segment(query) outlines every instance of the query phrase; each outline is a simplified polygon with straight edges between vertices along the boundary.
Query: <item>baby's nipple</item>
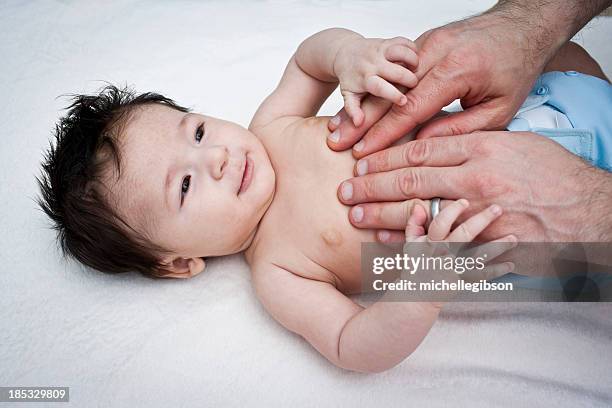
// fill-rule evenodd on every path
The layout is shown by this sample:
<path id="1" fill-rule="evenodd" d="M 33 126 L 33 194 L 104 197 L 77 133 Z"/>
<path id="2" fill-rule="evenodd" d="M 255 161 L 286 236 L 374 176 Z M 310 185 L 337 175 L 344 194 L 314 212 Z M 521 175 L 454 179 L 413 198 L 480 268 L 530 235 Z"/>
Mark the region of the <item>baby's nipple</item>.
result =
<path id="1" fill-rule="evenodd" d="M 322 232 L 321 236 L 324 241 L 328 245 L 333 247 L 340 246 L 342 243 L 343 239 L 341 233 L 334 229 L 329 229 Z"/>

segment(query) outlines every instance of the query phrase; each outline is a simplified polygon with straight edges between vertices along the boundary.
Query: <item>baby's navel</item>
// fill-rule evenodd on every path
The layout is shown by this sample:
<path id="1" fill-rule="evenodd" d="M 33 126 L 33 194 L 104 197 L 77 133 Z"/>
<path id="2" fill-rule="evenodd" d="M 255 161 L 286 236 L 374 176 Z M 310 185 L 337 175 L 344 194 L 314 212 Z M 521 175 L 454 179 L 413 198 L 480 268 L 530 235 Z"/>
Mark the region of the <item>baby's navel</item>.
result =
<path id="1" fill-rule="evenodd" d="M 330 246 L 337 246 L 341 245 L 343 240 L 342 235 L 341 233 L 334 229 L 328 229 L 324 231 L 323 231 L 321 235 L 322 239 Z"/>

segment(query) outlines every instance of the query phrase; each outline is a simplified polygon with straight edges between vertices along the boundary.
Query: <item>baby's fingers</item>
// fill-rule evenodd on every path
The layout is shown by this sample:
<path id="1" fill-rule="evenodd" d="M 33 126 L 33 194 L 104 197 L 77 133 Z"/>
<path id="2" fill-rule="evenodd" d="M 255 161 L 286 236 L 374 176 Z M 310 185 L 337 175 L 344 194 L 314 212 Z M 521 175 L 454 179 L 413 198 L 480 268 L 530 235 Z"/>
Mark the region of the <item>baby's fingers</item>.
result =
<path id="1" fill-rule="evenodd" d="M 390 62 L 394 63 L 402 63 L 409 67 L 416 68 L 418 65 L 418 56 L 414 50 L 406 46 L 400 45 L 393 45 L 386 49 L 384 54 L 386 59 Z"/>
<path id="2" fill-rule="evenodd" d="M 366 90 L 371 94 L 382 98 L 401 106 L 405 104 L 407 100 L 404 94 L 403 94 L 394 86 L 379 76 L 373 75 L 368 77 L 366 81 Z"/>
<path id="3" fill-rule="evenodd" d="M 347 92 L 347 93 L 343 95 L 344 99 L 344 105 L 346 113 L 352 120 L 355 126 L 356 127 L 360 127 L 364 120 L 364 114 L 361 108 L 361 99 L 358 95 L 351 92 Z"/>
<path id="4" fill-rule="evenodd" d="M 399 36 L 389 39 L 385 41 L 392 46 L 395 45 L 399 45 L 407 47 L 415 51 L 417 51 L 417 45 L 411 40 L 404 37 Z"/>
<path id="5" fill-rule="evenodd" d="M 427 213 L 425 209 L 420 205 L 416 204 L 413 208 L 405 229 L 405 242 L 414 242 L 420 237 L 425 236 L 425 225 L 427 221 Z"/>
<path id="6" fill-rule="evenodd" d="M 491 205 L 491 206 L 470 218 L 456 228 L 448 237 L 448 241 L 453 242 L 470 242 L 492 223 L 496 219 L 502 214 L 502 209 L 497 205 Z"/>
<path id="7" fill-rule="evenodd" d="M 518 242 L 517 237 L 511 234 L 502 238 L 476 246 L 465 251 L 464 256 L 475 258 L 484 258 L 485 262 L 489 262 L 516 247 Z"/>
<path id="8" fill-rule="evenodd" d="M 378 72 L 379 76 L 390 82 L 412 88 L 416 86 L 418 82 L 418 79 L 415 74 L 408 69 L 400 65 L 395 63 L 387 62 Z"/>
<path id="9" fill-rule="evenodd" d="M 476 282 L 480 280 L 485 280 L 489 281 L 498 278 L 507 274 L 511 272 L 515 269 L 515 264 L 512 262 L 504 262 L 502 263 L 498 263 L 486 265 L 483 269 L 472 269 L 464 273 L 461 277 L 464 280 L 470 282 Z"/>
<path id="10" fill-rule="evenodd" d="M 441 241 L 446 239 L 450 232 L 453 225 L 458 218 L 465 210 L 469 206 L 469 202 L 464 199 L 460 199 L 451 203 L 438 214 L 431 222 L 428 231 L 428 236 L 431 241 Z"/>

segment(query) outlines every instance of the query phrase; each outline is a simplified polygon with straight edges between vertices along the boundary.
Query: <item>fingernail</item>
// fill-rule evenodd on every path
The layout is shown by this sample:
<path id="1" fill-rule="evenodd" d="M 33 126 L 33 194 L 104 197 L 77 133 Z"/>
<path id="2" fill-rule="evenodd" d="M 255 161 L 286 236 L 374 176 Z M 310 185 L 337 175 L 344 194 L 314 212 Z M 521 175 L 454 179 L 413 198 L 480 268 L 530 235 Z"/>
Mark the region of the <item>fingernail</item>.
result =
<path id="1" fill-rule="evenodd" d="M 368 165 L 367 160 L 359 160 L 357 163 L 357 174 L 360 176 L 367 174 L 368 170 Z"/>
<path id="2" fill-rule="evenodd" d="M 364 143 L 365 142 L 361 141 L 354 145 L 353 150 L 357 151 L 358 152 L 362 151 L 364 147 Z"/>
<path id="3" fill-rule="evenodd" d="M 352 217 L 355 222 L 361 222 L 363 218 L 364 212 L 362 207 L 358 206 L 357 206 L 352 209 Z"/>
<path id="4" fill-rule="evenodd" d="M 340 140 L 340 136 L 339 129 L 336 129 L 335 131 L 331 133 L 328 137 L 332 142 L 336 143 Z"/>
<path id="5" fill-rule="evenodd" d="M 340 115 L 336 115 L 330 119 L 330 121 L 334 126 L 338 126 L 341 122 L 341 118 Z"/>
<path id="6" fill-rule="evenodd" d="M 390 233 L 387 231 L 382 230 L 384 231 L 378 231 L 378 237 L 380 241 L 384 242 L 388 241 L 390 237 Z"/>
<path id="7" fill-rule="evenodd" d="M 345 200 L 349 200 L 352 198 L 353 194 L 353 188 L 352 183 L 348 182 L 344 182 L 342 185 L 341 190 L 341 194 L 343 199 Z"/>
<path id="8" fill-rule="evenodd" d="M 508 268 L 508 272 L 510 272 L 514 271 L 515 267 L 515 264 L 512 262 L 506 262 L 506 264 Z"/>
<path id="9" fill-rule="evenodd" d="M 400 100 L 399 105 L 402 106 L 406 104 L 407 100 L 406 96 L 404 96 L 406 95 L 402 96 Z"/>
<path id="10" fill-rule="evenodd" d="M 502 208 L 497 205 L 492 205 L 490 208 L 491 212 L 496 215 L 500 215 L 502 212 Z"/>
<path id="11" fill-rule="evenodd" d="M 460 199 L 459 202 L 462 206 L 467 207 L 469 206 L 469 201 L 466 199 Z"/>

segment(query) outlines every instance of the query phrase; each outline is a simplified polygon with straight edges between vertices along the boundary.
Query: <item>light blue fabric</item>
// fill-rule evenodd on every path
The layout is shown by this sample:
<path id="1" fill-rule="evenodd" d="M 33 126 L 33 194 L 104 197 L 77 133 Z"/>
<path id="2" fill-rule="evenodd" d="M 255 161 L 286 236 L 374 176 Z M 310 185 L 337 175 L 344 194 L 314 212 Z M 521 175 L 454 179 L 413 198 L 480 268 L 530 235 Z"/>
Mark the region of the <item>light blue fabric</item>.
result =
<path id="1" fill-rule="evenodd" d="M 546 73 L 540 76 L 528 97 L 517 114 L 541 105 L 545 104 L 565 114 L 573 126 L 573 129 L 553 129 L 530 127 L 529 122 L 519 117 L 514 119 L 507 128 L 512 131 L 531 131 L 550 138 L 563 145 L 566 149 L 590 162 L 595 166 L 612 171 L 612 85 L 606 81 L 592 76 L 573 71 L 561 72 L 556 71 Z"/>
<path id="2" fill-rule="evenodd" d="M 595 166 L 612 172 L 612 85 L 601 79 L 574 71 L 561 72 L 555 71 L 541 75 L 515 117 L 506 128 L 511 131 L 530 131 L 548 137 L 557 142 L 573 153 L 585 159 Z M 522 118 L 520 114 L 543 105 L 547 105 L 564 114 L 569 120 L 573 128 L 552 128 L 532 127 L 527 119 Z M 512 273 L 494 280 L 501 282 L 512 282 L 518 288 L 560 291 L 565 283 L 563 279 L 556 277 L 546 277 L 536 278 L 523 276 Z M 609 294 L 612 277 L 608 274 L 590 275 L 601 288 L 605 287 Z"/>

